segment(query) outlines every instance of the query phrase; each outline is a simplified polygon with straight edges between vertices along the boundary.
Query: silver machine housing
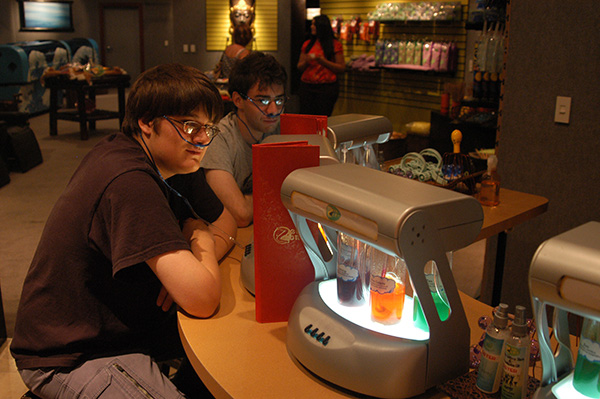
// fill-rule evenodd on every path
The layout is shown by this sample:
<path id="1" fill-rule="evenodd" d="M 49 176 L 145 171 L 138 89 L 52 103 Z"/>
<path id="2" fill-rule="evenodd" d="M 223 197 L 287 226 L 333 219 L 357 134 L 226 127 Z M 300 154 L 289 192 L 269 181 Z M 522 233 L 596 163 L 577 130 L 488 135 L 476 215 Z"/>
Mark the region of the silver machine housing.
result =
<path id="1" fill-rule="evenodd" d="M 463 307 L 445 253 L 469 245 L 477 237 L 483 222 L 483 211 L 478 201 L 472 197 L 438 187 L 352 164 L 337 164 L 295 170 L 285 179 L 281 191 L 282 202 L 289 211 L 316 269 L 327 270 L 325 279 L 335 276 L 336 253 L 329 261 L 322 258 L 318 244 L 307 227 L 307 219 L 322 224 L 331 243 L 338 232 L 343 232 L 388 254 L 404 258 L 413 288 L 418 297 L 429 327 L 429 339 L 415 340 L 395 337 L 369 330 L 345 320 L 330 309 L 319 296 L 319 281 L 310 284 L 300 293 L 288 320 L 287 351 L 312 373 L 333 384 L 358 393 L 384 398 L 404 398 L 416 395 L 468 371 L 470 333 Z M 424 274 L 424 265 L 431 260 L 435 262 L 451 308 L 450 316 L 442 322 L 439 318 Z"/>
<path id="2" fill-rule="evenodd" d="M 529 273 L 529 285 L 538 335 L 542 365 L 542 377 L 540 387 L 532 397 L 536 399 L 549 398 L 571 398 L 568 389 L 572 390 L 573 362 L 573 353 L 571 349 L 568 317 L 568 313 L 600 321 L 600 222 L 591 221 L 549 239 L 540 245 L 533 257 Z M 558 349 L 552 348 L 550 340 L 550 328 L 552 328 L 554 337 L 558 343 Z M 548 311 L 553 309 L 553 315 L 549 322 Z M 565 395 L 559 395 L 564 389 Z M 565 385 L 571 384 L 570 388 Z"/>

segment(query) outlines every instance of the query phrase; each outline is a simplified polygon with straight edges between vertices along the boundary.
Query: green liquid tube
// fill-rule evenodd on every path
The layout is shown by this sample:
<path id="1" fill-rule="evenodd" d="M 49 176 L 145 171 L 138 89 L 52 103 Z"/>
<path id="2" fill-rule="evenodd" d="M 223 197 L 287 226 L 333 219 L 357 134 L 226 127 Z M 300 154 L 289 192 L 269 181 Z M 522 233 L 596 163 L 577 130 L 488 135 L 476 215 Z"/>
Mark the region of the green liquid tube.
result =
<path id="1" fill-rule="evenodd" d="M 573 386 L 579 393 L 592 398 L 600 398 L 600 378 L 600 322 L 585 318 L 583 323 L 578 354 L 573 379 Z"/>
<path id="2" fill-rule="evenodd" d="M 445 291 L 437 274 L 437 267 L 434 261 L 427 265 L 428 269 L 425 276 L 439 317 L 442 322 L 448 319 L 450 313 L 450 309 L 447 297 L 446 296 Z M 414 299 L 413 312 L 413 321 L 415 326 L 425 331 L 429 331 L 429 328 L 422 307 L 418 298 L 415 293 Z"/>

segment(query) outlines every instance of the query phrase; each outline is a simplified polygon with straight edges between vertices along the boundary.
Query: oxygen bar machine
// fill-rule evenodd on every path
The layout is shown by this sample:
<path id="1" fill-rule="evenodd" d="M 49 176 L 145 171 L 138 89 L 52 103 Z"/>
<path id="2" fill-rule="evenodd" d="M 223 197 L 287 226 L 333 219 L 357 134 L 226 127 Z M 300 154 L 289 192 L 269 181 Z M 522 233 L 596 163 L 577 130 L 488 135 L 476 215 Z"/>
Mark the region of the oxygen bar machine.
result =
<path id="1" fill-rule="evenodd" d="M 352 164 L 337 164 L 296 170 L 289 174 L 282 185 L 281 197 L 295 224 L 316 270 L 334 270 L 337 261 L 336 236 L 341 231 L 376 249 L 405 261 L 415 295 L 419 300 L 428 326 L 427 331 L 413 326 L 412 312 L 413 300 L 407 296 L 401 322 L 391 326 L 373 322 L 368 317 L 360 317 L 365 309 L 341 306 L 337 300 L 335 279 L 312 282 L 301 292 L 291 312 L 288 323 L 287 344 L 289 353 L 314 374 L 340 387 L 363 394 L 384 398 L 404 398 L 416 395 L 468 371 L 470 331 L 445 252 L 461 248 L 471 243 L 479 233 L 483 222 L 483 211 L 478 201 L 472 197 L 438 187 Z M 441 321 L 424 270 L 429 261 L 435 261 L 450 309 L 449 317 Z M 308 226 L 307 221 L 319 222 L 324 228 L 333 256 L 324 256 Z"/>
<path id="2" fill-rule="evenodd" d="M 549 239 L 542 243 L 537 250 L 532 260 L 529 273 L 529 284 L 538 334 L 543 373 L 540 387 L 532 397 L 536 399 L 571 399 L 588 397 L 577 392 L 573 386 L 573 356 L 570 343 L 568 314 L 572 313 L 583 317 L 600 320 L 600 223 L 592 221 Z M 553 349 L 550 337 L 550 326 L 558 344 L 558 350 Z M 549 310 L 553 311 L 549 320 Z"/>

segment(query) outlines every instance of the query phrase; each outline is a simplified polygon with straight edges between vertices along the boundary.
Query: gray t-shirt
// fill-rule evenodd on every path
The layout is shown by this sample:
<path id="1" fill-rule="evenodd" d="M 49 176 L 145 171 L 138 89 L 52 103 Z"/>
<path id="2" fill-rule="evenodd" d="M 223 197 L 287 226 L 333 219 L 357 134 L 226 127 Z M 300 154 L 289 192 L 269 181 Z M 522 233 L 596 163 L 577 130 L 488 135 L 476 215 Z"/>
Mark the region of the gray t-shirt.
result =
<path id="1" fill-rule="evenodd" d="M 207 149 L 200 165 L 205 169 L 214 169 L 227 171 L 232 174 L 243 194 L 252 194 L 252 145 L 246 142 L 239 131 L 237 117 L 235 112 L 231 112 L 218 123 L 220 134 L 215 137 L 213 141 Z M 279 125 L 276 130 L 272 133 L 265 135 L 265 137 L 275 134 L 280 134 Z"/>

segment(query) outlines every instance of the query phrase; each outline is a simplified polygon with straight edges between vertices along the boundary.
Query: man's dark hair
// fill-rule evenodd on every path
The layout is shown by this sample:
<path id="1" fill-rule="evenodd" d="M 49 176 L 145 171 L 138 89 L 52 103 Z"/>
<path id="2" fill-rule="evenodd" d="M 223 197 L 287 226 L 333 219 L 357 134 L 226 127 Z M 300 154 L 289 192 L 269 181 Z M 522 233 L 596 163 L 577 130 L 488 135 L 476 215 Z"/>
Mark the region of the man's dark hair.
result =
<path id="1" fill-rule="evenodd" d="M 261 90 L 275 84 L 281 85 L 285 88 L 287 80 L 287 73 L 281 64 L 271 55 L 256 51 L 235 63 L 229 77 L 229 85 L 228 89 L 230 96 L 235 92 L 246 94 L 257 83 Z"/>
<path id="2" fill-rule="evenodd" d="M 165 115 L 189 115 L 198 109 L 204 113 L 215 124 L 223 117 L 223 105 L 221 96 L 218 90 L 206 75 L 196 68 L 174 63 L 157 66 L 147 70 L 140 75 L 134 83 L 128 96 L 122 130 L 127 136 L 135 136 L 141 132 L 138 123 L 139 118 L 148 123 Z"/>

